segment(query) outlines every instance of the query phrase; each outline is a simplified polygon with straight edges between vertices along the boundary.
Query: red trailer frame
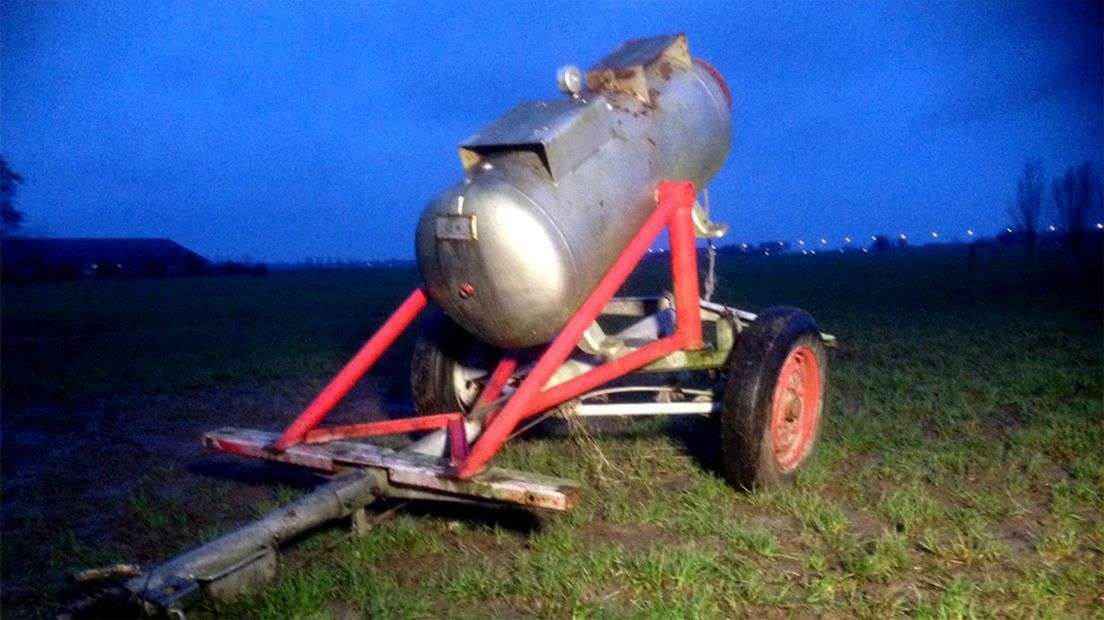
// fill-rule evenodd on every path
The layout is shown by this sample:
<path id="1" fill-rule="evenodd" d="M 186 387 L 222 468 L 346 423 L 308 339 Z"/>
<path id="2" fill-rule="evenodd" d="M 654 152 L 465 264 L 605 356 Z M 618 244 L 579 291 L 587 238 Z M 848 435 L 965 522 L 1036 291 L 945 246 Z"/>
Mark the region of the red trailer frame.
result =
<path id="1" fill-rule="evenodd" d="M 404 419 L 319 428 L 322 421 L 429 303 L 424 288 L 415 289 L 339 373 L 282 434 L 247 429 L 225 428 L 204 433 L 205 445 L 219 451 L 300 466 L 333 476 L 330 482 L 285 507 L 127 581 L 125 588 L 148 608 L 177 612 L 203 591 L 217 601 L 274 575 L 277 551 L 282 543 L 328 521 L 350 517 L 356 533 L 366 532 L 366 506 L 380 497 L 438 501 L 491 502 L 560 511 L 571 510 L 577 503 L 577 482 L 549 476 L 487 466 L 523 421 L 574 399 L 584 400 L 601 392 L 629 389 L 624 386 L 603 388 L 604 384 L 634 372 L 719 369 L 734 355 L 737 338 L 774 337 L 764 332 L 747 334 L 759 319 L 753 314 L 698 299 L 698 263 L 695 245 L 695 189 L 690 182 L 661 182 L 656 192 L 656 209 L 562 330 L 532 363 L 533 350 L 506 352 L 489 375 L 470 412 L 448 411 Z M 790 352 L 778 370 L 770 409 L 756 412 L 770 423 L 771 450 L 782 475 L 793 470 L 808 451 L 820 411 L 822 379 L 816 353 L 805 344 Z M 673 323 L 663 298 L 613 298 L 664 228 L 669 230 L 674 307 Z M 594 356 L 594 334 L 587 333 L 600 316 L 649 317 L 657 324 L 635 333 L 611 338 L 622 346 Z M 398 452 L 374 444 L 343 439 L 444 429 Z M 549 388 L 550 381 L 578 349 L 601 360 Z M 661 414 L 707 414 L 717 411 L 713 402 L 661 402 Z M 774 315 L 801 317 L 797 309 L 780 307 Z M 703 337 L 703 319 L 715 326 L 708 344 Z M 794 402 L 802 403 L 804 414 L 791 421 Z M 468 430 L 481 428 L 481 433 L 469 446 Z M 806 314 L 798 329 L 816 328 Z M 508 383 L 519 381 L 513 393 L 505 394 Z M 826 345 L 835 338 L 816 332 Z M 576 413 L 583 414 L 584 403 L 577 404 Z M 524 361 L 524 372 L 514 377 Z"/>
<path id="2" fill-rule="evenodd" d="M 482 471 L 522 421 L 655 361 L 675 351 L 702 349 L 703 343 L 698 283 L 698 269 L 692 213 L 696 192 L 690 182 L 662 182 L 656 192 L 657 207 L 585 301 L 543 353 L 512 395 L 490 412 L 483 432 L 469 448 L 462 412 L 445 412 L 435 415 L 318 429 L 318 425 L 429 303 L 424 288 L 415 289 L 363 347 L 267 450 L 273 457 L 298 444 L 315 444 L 334 440 L 448 428 L 451 468 L 457 478 L 468 479 Z M 675 332 L 547 390 L 545 385 L 578 344 L 585 331 L 597 318 L 664 229 L 669 229 L 671 262 L 676 317 Z M 517 365 L 517 356 L 509 350 L 493 371 L 477 405 L 489 406 L 498 399 Z M 238 446 L 216 441 L 210 444 L 217 449 L 243 454 L 257 455 Z"/>

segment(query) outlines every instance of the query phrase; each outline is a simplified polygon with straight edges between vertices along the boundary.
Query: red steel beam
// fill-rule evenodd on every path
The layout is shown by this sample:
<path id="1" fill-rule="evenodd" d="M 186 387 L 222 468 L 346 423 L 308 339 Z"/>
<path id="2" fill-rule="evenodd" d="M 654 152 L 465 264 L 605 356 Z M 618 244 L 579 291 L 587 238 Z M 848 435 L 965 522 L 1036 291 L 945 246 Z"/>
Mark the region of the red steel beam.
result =
<path id="1" fill-rule="evenodd" d="M 662 182 L 657 191 L 657 207 L 571 319 L 542 355 L 536 365 L 509 400 L 498 412 L 472 447 L 468 457 L 459 465 L 458 474 L 459 478 L 469 478 L 483 470 L 488 462 L 497 452 L 523 418 L 533 413 L 531 406 L 533 400 L 571 353 L 588 327 L 592 324 L 664 228 L 680 205 L 693 205 L 694 186 L 687 182 Z M 696 302 L 692 307 L 695 312 L 700 312 Z"/>
<path id="2" fill-rule="evenodd" d="M 516 351 L 507 351 L 496 366 L 473 408 L 488 404 L 501 396 L 503 390 L 516 369 L 518 364 L 518 360 Z"/>
<path id="3" fill-rule="evenodd" d="M 696 249 L 692 217 L 693 203 L 684 196 L 679 199 L 668 225 L 670 235 L 672 271 L 675 292 L 676 332 L 671 336 L 657 341 L 621 357 L 610 361 L 580 376 L 548 389 L 536 396 L 530 406 L 530 413 L 538 413 L 591 390 L 609 381 L 634 371 L 677 350 L 684 349 L 701 349 L 704 345 L 702 334 Z"/>
<path id="4" fill-rule="evenodd" d="M 464 416 L 460 413 L 446 413 L 408 418 L 365 423 L 313 430 L 306 433 L 302 443 L 311 444 L 324 443 L 329 441 L 362 437 L 402 433 L 443 428 L 451 424 L 456 420 L 462 420 Z"/>
<path id="5" fill-rule="evenodd" d="M 692 220 L 693 196 L 688 197 L 682 196 L 671 216 L 668 226 L 671 250 L 671 263 L 676 315 L 676 332 L 682 334 L 687 340 L 682 344 L 685 348 L 694 350 L 703 348 L 697 254 Z"/>
<path id="6" fill-rule="evenodd" d="M 354 357 L 310 404 L 281 436 L 272 447 L 278 451 L 300 442 L 310 430 L 316 427 L 333 408 L 352 388 L 357 382 L 426 306 L 429 301 L 423 288 L 419 287 L 410 295 L 365 344 Z"/>
<path id="7" fill-rule="evenodd" d="M 675 292 L 676 332 L 672 336 L 659 340 L 620 358 L 613 360 L 582 375 L 540 393 L 530 405 L 530 413 L 540 412 L 587 392 L 609 381 L 634 371 L 679 349 L 701 349 L 704 345 L 701 323 L 697 257 L 692 217 L 693 199 L 684 195 L 677 198 L 677 204 L 668 224 L 670 236 L 672 273 Z"/>
<path id="8" fill-rule="evenodd" d="M 587 392 L 609 381 L 632 372 L 683 347 L 685 339 L 681 334 L 677 333 L 649 344 L 622 357 L 612 360 L 581 375 L 542 392 L 534 397 L 528 409 L 529 415 L 543 411 Z"/>
<path id="9" fill-rule="evenodd" d="M 313 430 L 429 302 L 423 289 L 415 290 L 278 440 L 272 447 L 279 451 L 298 442 L 317 443 L 346 438 L 447 428 L 450 436 L 452 461 L 458 464 L 460 478 L 467 478 L 482 470 L 521 420 L 637 369 L 680 348 L 699 348 L 703 347 L 698 296 L 697 258 L 691 216 L 694 190 L 692 184 L 667 182 L 659 185 L 657 208 L 557 338 L 552 343 L 516 392 L 488 423 L 487 429 L 469 452 L 464 431 L 462 413 L 451 413 L 317 430 Z M 670 228 L 672 264 L 676 306 L 676 333 L 547 391 L 540 390 L 567 358 L 589 325 L 595 320 L 665 226 Z M 477 404 L 484 405 L 498 399 L 518 364 L 516 352 L 507 352 L 493 372 Z"/>
<path id="10" fill-rule="evenodd" d="M 467 433 L 463 415 L 458 414 L 455 418 L 449 421 L 447 429 L 450 453 L 450 462 L 455 466 L 462 462 L 467 458 L 469 453 L 468 448 Z"/>

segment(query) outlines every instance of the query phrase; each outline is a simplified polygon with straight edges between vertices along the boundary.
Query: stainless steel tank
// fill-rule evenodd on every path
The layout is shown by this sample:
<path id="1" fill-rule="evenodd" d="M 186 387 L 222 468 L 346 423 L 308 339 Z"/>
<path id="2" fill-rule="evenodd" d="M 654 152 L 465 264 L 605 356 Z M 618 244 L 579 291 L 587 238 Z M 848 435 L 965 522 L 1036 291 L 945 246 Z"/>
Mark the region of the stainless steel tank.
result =
<path id="1" fill-rule="evenodd" d="M 579 74 L 561 73 L 561 87 L 572 95 L 557 100 L 525 101 L 459 146 L 466 177 L 437 196 L 424 211 L 415 234 L 418 264 L 430 297 L 458 324 L 485 342 L 509 349 L 545 343 L 556 335 L 616 259 L 655 207 L 655 192 L 661 180 L 692 181 L 700 189 L 723 167 L 731 141 L 731 98 L 723 79 L 708 63 L 691 57 L 684 34 L 627 41 L 587 72 L 583 89 Z"/>

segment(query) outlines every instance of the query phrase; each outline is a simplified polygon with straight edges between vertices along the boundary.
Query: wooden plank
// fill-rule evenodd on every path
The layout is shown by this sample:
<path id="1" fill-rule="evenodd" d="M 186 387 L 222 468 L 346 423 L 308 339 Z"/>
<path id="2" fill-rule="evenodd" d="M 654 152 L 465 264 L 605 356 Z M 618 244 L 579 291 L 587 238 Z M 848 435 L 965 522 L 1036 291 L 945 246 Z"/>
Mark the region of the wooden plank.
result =
<path id="1" fill-rule="evenodd" d="M 361 442 L 337 441 L 320 444 L 298 444 L 279 452 L 270 449 L 280 434 L 250 429 L 224 428 L 204 434 L 204 444 L 210 448 L 229 453 L 307 467 L 332 474 L 342 467 L 375 467 L 387 470 L 389 481 L 400 492 L 402 487 L 429 493 L 474 500 L 486 500 L 554 510 L 569 510 L 577 504 L 577 482 L 536 474 L 496 468 L 491 468 L 469 479 L 458 479 L 452 467 L 426 455 L 403 453 Z"/>

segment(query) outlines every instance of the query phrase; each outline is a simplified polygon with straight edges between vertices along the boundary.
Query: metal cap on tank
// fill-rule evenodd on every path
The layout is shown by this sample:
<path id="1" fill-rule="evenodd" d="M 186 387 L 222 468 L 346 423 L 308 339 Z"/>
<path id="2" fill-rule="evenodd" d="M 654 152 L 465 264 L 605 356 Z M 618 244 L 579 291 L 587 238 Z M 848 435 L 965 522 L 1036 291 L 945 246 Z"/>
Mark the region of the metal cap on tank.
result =
<path id="1" fill-rule="evenodd" d="M 510 348 L 546 341 L 555 333 L 555 326 L 550 332 L 546 313 L 538 309 L 561 306 L 568 294 L 574 268 L 571 252 L 555 224 L 521 187 L 533 186 L 532 176 L 543 182 L 544 175 L 534 169 L 532 153 L 519 156 L 506 155 L 485 163 L 469 178 L 438 196 L 422 216 L 416 240 L 417 255 L 429 295 L 462 327 L 486 341 Z"/>

